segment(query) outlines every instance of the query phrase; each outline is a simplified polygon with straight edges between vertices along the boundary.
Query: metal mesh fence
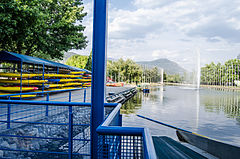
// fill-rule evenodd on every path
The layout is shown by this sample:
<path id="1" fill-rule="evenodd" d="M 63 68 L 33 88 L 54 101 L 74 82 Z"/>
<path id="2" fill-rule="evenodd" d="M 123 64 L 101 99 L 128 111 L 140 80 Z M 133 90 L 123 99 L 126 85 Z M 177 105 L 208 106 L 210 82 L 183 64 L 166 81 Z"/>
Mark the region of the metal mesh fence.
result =
<path id="1" fill-rule="evenodd" d="M 70 155 L 70 151 L 69 142 L 72 147 L 71 149 L 73 158 L 79 158 L 79 156 L 86 156 L 83 158 L 89 158 L 90 154 L 90 121 L 91 109 L 90 107 L 66 106 L 58 106 L 36 105 L 8 104 L 1 104 L 0 119 L 0 149 L 3 153 L 1 157 L 12 158 L 28 158 L 26 157 L 35 158 L 66 158 Z"/>
<path id="2" fill-rule="evenodd" d="M 98 158 L 111 158 L 120 159 L 118 158 L 125 159 L 140 159 L 144 158 L 143 151 L 143 140 L 142 136 L 125 136 L 103 135 L 99 135 L 98 148 Z"/>

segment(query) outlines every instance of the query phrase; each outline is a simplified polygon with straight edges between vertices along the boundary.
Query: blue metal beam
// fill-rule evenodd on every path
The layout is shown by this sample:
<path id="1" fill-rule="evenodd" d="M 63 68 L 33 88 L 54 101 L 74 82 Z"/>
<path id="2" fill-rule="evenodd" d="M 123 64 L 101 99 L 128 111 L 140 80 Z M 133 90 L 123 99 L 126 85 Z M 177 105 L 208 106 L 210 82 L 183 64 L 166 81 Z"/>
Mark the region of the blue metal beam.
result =
<path id="1" fill-rule="evenodd" d="M 51 91 L 47 91 L 41 92 L 43 91 L 39 92 L 34 92 L 20 93 L 11 93 L 13 94 L 9 93 L 11 94 L 0 95 L 0 97 L 6 97 L 20 95 L 27 95 L 38 94 L 42 94 L 46 93 L 44 94 L 51 93 L 57 93 L 69 91 L 72 91 L 86 89 L 84 88 L 76 88 L 72 89 L 60 90 Z"/>
<path id="2" fill-rule="evenodd" d="M 105 121 L 97 128 L 97 132 L 101 135 L 105 135 L 129 136 L 142 136 L 143 138 L 144 154 L 144 158 L 149 159 L 157 159 L 154 146 L 152 140 L 152 138 L 147 128 L 137 127 L 122 127 L 117 125 L 111 126 L 111 125 L 114 121 L 119 115 L 121 104 L 118 104 L 111 113 Z"/>
<path id="3" fill-rule="evenodd" d="M 94 0 L 94 7 L 93 28 L 93 40 L 92 53 L 93 51 L 92 57 L 93 55 L 92 62 L 92 90 L 91 99 L 92 103 L 91 116 L 91 158 L 97 158 L 98 135 L 97 134 L 96 130 L 99 125 L 103 122 L 104 118 L 104 111 L 105 89 L 105 79 L 106 57 L 106 44 L 107 22 L 107 0 Z"/>
<path id="4" fill-rule="evenodd" d="M 46 105 L 63 106 L 79 106 L 90 107 L 91 105 L 91 103 L 77 102 L 67 102 L 51 101 L 38 101 L 22 100 L 0 100 L 0 103 L 7 104 L 18 104 L 35 105 Z M 113 107 L 117 106 L 118 103 L 104 103 L 103 106 L 108 107 Z"/>

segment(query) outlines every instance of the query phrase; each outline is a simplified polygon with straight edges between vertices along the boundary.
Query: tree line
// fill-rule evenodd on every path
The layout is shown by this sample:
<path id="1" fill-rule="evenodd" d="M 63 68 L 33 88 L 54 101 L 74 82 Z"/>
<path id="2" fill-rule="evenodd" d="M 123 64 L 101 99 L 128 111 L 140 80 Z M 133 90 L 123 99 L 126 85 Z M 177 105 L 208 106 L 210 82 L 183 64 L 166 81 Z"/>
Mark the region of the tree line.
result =
<path id="1" fill-rule="evenodd" d="M 213 62 L 209 64 L 207 64 L 203 67 L 201 69 L 201 84 L 214 85 L 222 85 L 227 86 L 232 85 L 230 86 L 236 85 L 240 79 L 240 70 L 239 66 L 240 64 L 240 60 L 238 59 L 232 59 L 227 61 L 223 64 L 219 63 L 216 64 Z"/>
<path id="2" fill-rule="evenodd" d="M 120 82 L 135 83 L 135 84 L 142 83 L 156 83 L 160 82 L 161 78 L 160 79 L 161 74 L 160 70 L 156 67 L 151 68 L 147 68 L 144 66 L 138 64 L 132 60 L 131 59 L 123 60 L 121 57 L 119 60 L 115 61 L 108 61 L 107 66 L 107 76 L 111 78 L 112 80 L 116 82 Z"/>
<path id="3" fill-rule="evenodd" d="M 132 60 L 131 59 L 123 60 L 122 58 L 116 61 L 108 60 L 107 63 L 107 77 L 109 77 L 112 81 L 117 82 L 121 82 L 134 83 L 138 84 L 139 83 L 151 83 L 151 82 L 155 83 L 160 82 L 161 77 L 160 79 L 161 74 L 160 70 L 156 67 L 151 68 L 147 68 L 138 64 Z M 89 70 L 91 70 L 92 66 L 92 51 L 89 56 L 77 55 L 71 56 L 66 62 L 66 64 L 72 66 Z"/>

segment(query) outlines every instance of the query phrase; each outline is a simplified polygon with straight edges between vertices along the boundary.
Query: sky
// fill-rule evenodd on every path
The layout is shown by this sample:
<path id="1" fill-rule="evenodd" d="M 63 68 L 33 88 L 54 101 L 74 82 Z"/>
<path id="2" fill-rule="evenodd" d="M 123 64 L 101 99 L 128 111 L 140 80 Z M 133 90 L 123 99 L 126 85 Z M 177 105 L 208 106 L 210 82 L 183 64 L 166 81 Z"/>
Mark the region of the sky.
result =
<path id="1" fill-rule="evenodd" d="M 197 61 L 197 52 L 200 52 L 201 67 L 213 61 L 222 63 L 229 59 L 236 58 L 240 51 L 240 0 L 234 0 L 230 1 L 224 0 L 140 0 L 109 0 L 108 9 L 108 42 L 107 57 L 116 59 L 121 58 L 125 59 L 129 58 L 135 61 L 149 61 L 161 58 L 166 58 L 175 62 L 187 70 L 191 70 L 195 68 Z M 83 22 L 86 27 L 84 34 L 88 37 L 88 47 L 83 50 L 74 50 L 72 51 L 86 56 L 91 51 L 92 43 L 92 15 L 93 7 L 92 0 L 83 0 L 84 6 L 84 11 L 88 13 Z"/>

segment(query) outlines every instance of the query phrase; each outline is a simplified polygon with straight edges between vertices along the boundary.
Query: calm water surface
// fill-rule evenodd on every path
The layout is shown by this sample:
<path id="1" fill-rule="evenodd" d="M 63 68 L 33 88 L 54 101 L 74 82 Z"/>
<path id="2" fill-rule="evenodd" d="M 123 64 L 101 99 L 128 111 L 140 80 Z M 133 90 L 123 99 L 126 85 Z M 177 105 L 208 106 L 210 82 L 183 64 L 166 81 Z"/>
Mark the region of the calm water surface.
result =
<path id="1" fill-rule="evenodd" d="M 212 89 L 201 89 L 199 90 L 185 89 L 175 86 L 162 86 L 153 88 L 149 94 L 138 93 L 129 101 L 123 106 L 121 111 L 123 115 L 123 126 L 148 127 L 152 135 L 165 135 L 177 139 L 175 132 L 175 130 L 137 117 L 136 114 L 140 114 L 165 123 L 169 124 L 213 138 L 232 144 L 240 146 L 240 92 L 234 91 L 224 91 Z"/>

